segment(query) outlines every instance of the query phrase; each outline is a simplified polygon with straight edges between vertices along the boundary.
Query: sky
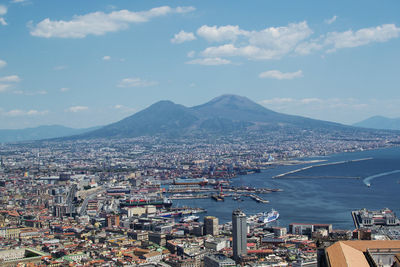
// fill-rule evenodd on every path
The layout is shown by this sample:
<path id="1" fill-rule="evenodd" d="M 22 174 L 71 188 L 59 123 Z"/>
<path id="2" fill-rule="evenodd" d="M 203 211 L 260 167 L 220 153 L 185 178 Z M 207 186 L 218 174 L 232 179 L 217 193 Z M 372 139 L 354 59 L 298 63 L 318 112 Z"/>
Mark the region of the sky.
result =
<path id="1" fill-rule="evenodd" d="M 55 124 L 78 128 L 106 125 L 133 114 L 160 100 L 168 100 L 187 106 L 199 105 L 223 94 L 234 94 L 244 96 L 274 111 L 349 124 L 354 123 L 375 115 L 381 115 L 393 118 L 400 117 L 400 1 L 334 1 L 238 0 L 200 1 L 106 0 L 87 1 L 81 0 L 0 0 L 0 129 L 15 129 Z"/>

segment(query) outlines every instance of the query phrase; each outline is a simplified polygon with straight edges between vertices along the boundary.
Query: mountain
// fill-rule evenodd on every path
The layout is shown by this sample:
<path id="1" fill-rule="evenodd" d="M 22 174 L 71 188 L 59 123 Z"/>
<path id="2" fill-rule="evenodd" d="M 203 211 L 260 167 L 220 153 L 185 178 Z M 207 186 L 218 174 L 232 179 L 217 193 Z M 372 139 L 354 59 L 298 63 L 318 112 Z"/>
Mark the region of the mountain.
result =
<path id="1" fill-rule="evenodd" d="M 187 107 L 168 101 L 160 101 L 141 111 L 118 122 L 103 127 L 94 131 L 72 137 L 73 139 L 100 138 L 117 138 L 160 135 L 170 137 L 175 137 L 192 135 L 244 133 L 250 131 L 283 130 L 305 130 L 322 129 L 326 130 L 333 129 L 357 129 L 353 127 L 331 122 L 316 120 L 298 116 L 287 115 L 270 110 L 256 103 L 245 97 L 233 95 L 222 95 L 204 104 L 192 107 Z"/>
<path id="2" fill-rule="evenodd" d="M 131 137 L 147 135 L 155 135 L 161 133 L 170 136 L 176 136 L 182 133 L 183 130 L 193 124 L 198 119 L 189 108 L 174 103 L 170 101 L 160 101 L 141 111 L 133 115 L 115 123 L 110 124 L 99 129 L 80 136 L 81 137 L 99 138 L 118 137 Z"/>
<path id="3" fill-rule="evenodd" d="M 400 118 L 389 118 L 381 116 L 374 116 L 367 119 L 357 123 L 353 124 L 353 126 L 360 127 L 376 129 L 398 130 L 400 130 Z"/>
<path id="4" fill-rule="evenodd" d="M 41 126 L 33 128 L 17 129 L 4 129 L 0 130 L 0 143 L 13 142 L 25 141 L 45 139 L 61 137 L 80 134 L 98 129 L 100 127 L 95 127 L 83 129 L 76 129 L 62 126 L 58 125 L 48 125 L 46 126 Z"/>

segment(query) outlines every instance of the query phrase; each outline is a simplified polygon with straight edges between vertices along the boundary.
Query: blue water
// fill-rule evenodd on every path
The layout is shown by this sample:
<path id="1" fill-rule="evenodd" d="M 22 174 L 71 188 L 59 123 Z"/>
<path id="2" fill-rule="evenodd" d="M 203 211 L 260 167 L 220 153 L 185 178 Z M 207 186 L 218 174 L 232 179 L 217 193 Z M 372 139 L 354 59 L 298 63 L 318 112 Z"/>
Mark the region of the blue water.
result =
<path id="1" fill-rule="evenodd" d="M 305 178 L 295 179 L 291 178 L 273 179 L 273 176 L 310 165 L 306 164 L 291 166 L 281 166 L 271 169 L 265 170 L 260 173 L 241 176 L 234 178 L 232 184 L 236 186 L 243 186 L 278 188 L 285 191 L 259 195 L 265 199 L 270 200 L 269 204 L 258 203 L 246 197 L 243 202 L 238 202 L 228 198 L 223 202 L 216 202 L 211 199 L 179 200 L 174 201 L 174 205 L 186 205 L 207 208 L 208 214 L 218 217 L 221 223 L 230 221 L 232 210 L 236 208 L 240 208 L 249 215 L 264 211 L 268 211 L 273 208 L 279 211 L 280 217 L 277 223 L 281 226 L 287 226 L 292 222 L 315 223 L 332 223 L 335 229 L 354 229 L 350 211 L 362 208 L 373 209 L 390 208 L 400 215 L 400 148 L 391 148 L 378 150 L 337 154 L 321 158 L 327 162 L 335 162 L 366 158 L 374 158 L 370 160 L 351 162 L 341 164 L 317 167 L 296 173 L 296 176 L 306 177 L 333 176 L 360 177 L 356 179 L 331 178 L 327 179 Z M 364 179 L 372 185 L 368 188 L 364 182 Z"/>

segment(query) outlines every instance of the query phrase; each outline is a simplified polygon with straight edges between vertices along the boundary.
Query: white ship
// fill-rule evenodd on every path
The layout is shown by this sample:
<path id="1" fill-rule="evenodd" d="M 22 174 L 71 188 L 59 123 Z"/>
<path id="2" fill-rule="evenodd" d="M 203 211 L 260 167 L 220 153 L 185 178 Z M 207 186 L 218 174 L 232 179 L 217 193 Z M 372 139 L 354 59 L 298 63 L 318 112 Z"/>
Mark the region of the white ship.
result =
<path id="1" fill-rule="evenodd" d="M 273 209 L 271 211 L 267 213 L 263 213 L 262 217 L 261 215 L 258 221 L 260 223 L 269 223 L 274 221 L 278 219 L 279 217 L 279 212 Z"/>

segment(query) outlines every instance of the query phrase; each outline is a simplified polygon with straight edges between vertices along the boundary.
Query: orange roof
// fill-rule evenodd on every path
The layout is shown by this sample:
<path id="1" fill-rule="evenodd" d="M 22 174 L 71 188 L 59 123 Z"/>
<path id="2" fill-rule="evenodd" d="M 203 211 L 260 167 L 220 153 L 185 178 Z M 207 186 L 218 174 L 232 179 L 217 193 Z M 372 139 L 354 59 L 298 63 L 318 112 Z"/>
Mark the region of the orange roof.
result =
<path id="1" fill-rule="evenodd" d="M 344 266 L 355 267 L 370 267 L 363 253 L 367 251 L 367 249 L 400 249 L 400 241 L 398 240 L 380 241 L 382 240 L 358 240 L 356 241 L 341 241 L 337 242 L 325 250 L 327 254 L 331 266 L 336 266 L 340 267 Z"/>

